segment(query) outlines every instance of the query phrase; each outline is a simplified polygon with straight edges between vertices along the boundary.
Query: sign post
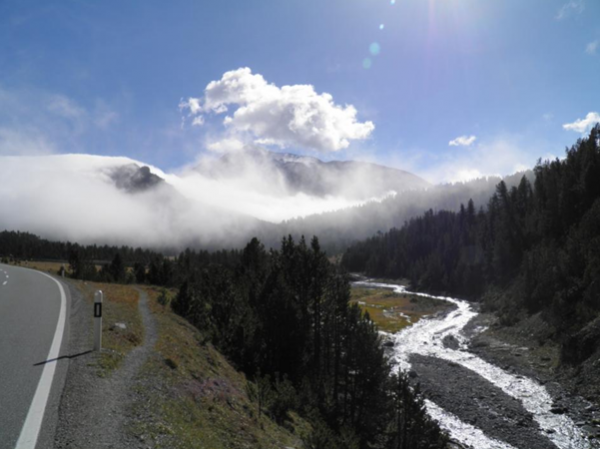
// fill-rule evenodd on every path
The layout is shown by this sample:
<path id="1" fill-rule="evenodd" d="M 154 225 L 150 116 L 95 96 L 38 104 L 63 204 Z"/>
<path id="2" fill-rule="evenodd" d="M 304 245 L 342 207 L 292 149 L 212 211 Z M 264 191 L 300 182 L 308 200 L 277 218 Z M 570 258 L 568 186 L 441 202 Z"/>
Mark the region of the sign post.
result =
<path id="1" fill-rule="evenodd" d="M 103 294 L 101 290 L 97 290 L 95 294 L 94 305 L 94 351 L 100 351 L 102 346 L 102 310 Z"/>

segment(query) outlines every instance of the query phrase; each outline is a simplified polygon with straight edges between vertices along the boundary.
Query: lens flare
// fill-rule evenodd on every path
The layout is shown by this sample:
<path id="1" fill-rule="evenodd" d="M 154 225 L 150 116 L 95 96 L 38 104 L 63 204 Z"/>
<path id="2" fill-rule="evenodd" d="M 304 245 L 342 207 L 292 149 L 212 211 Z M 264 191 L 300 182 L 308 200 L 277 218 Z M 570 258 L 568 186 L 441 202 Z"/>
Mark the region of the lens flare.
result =
<path id="1" fill-rule="evenodd" d="M 363 68 L 366 69 L 370 69 L 372 65 L 372 60 L 369 58 L 365 58 L 362 63 Z"/>
<path id="2" fill-rule="evenodd" d="M 381 49 L 379 44 L 376 42 L 375 42 L 371 44 L 369 48 L 370 53 L 374 56 L 376 56 L 380 53 Z"/>
<path id="3" fill-rule="evenodd" d="M 396 0 L 390 0 L 391 5 L 394 5 L 396 2 Z"/>
<path id="4" fill-rule="evenodd" d="M 384 24 L 380 24 L 379 29 L 382 30 L 385 28 Z"/>

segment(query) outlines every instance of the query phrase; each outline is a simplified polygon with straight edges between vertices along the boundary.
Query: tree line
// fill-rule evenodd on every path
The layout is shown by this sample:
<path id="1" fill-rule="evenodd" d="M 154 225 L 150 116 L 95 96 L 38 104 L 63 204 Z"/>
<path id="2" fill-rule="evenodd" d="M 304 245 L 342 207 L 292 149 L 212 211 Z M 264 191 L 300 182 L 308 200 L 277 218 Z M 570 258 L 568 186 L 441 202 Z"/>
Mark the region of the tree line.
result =
<path id="1" fill-rule="evenodd" d="M 67 261 L 72 252 L 81 253 L 87 259 L 94 261 L 111 261 L 118 252 L 129 263 L 138 262 L 148 263 L 156 253 L 140 248 L 134 248 L 127 246 L 93 245 L 81 245 L 77 243 L 53 241 L 41 238 L 35 234 L 24 232 L 3 230 L 0 234 L 0 255 L 3 259 L 26 260 L 58 260 Z"/>
<path id="2" fill-rule="evenodd" d="M 533 184 L 524 176 L 518 185 L 509 189 L 504 181 L 499 183 L 486 208 L 475 209 L 472 200 L 455 212 L 430 210 L 420 217 L 410 220 L 400 229 L 392 229 L 352 246 L 343 256 L 342 265 L 349 270 L 379 277 L 406 278 L 414 289 L 455 295 L 473 299 L 482 298 L 486 305 L 500 312 L 505 321 L 509 322 L 517 318 L 520 312 L 532 314 L 541 311 L 546 320 L 562 335 L 570 335 L 598 316 L 600 309 L 600 145 L 600 124 L 568 150 L 564 158 L 538 163 L 535 168 Z M 586 354 L 578 354 L 575 359 L 585 358 Z M 567 360 L 572 354 L 563 354 Z"/>
<path id="3" fill-rule="evenodd" d="M 177 256 L 166 256 L 162 253 L 137 247 L 101 245 L 83 245 L 76 243 L 51 241 L 27 232 L 11 231 L 0 231 L 0 261 L 20 263 L 30 260 L 39 260 L 64 262 L 67 275 L 75 279 L 91 281 L 148 284 L 167 287 L 177 287 L 197 271 L 212 263 L 216 263 L 230 266 L 236 262 L 240 254 L 240 250 L 224 250 L 214 251 L 186 249 Z"/>
<path id="4" fill-rule="evenodd" d="M 324 249 L 331 254 L 340 254 L 353 244 L 366 239 L 380 231 L 382 232 L 402 225 L 405 221 L 421 216 L 429 209 L 458 211 L 465 199 L 471 198 L 476 208 L 485 205 L 495 190 L 495 187 L 502 179 L 508 187 L 517 186 L 523 176 L 533 179 L 533 172 L 529 170 L 521 173 L 504 177 L 486 177 L 463 182 L 433 186 L 429 188 L 405 191 L 381 201 L 371 201 L 357 206 L 294 219 L 278 224 L 275 230 L 271 229 L 258 234 L 267 247 L 278 247 L 280 235 L 291 235 L 297 239 L 304 235 L 317 235 Z"/>

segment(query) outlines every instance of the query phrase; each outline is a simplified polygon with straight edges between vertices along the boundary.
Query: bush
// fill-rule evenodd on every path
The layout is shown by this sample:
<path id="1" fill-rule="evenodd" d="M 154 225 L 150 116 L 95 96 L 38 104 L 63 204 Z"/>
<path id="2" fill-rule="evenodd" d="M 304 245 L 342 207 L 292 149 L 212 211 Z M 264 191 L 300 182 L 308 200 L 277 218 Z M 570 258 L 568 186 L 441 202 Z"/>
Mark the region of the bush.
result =
<path id="1" fill-rule="evenodd" d="M 165 289 L 161 289 L 160 295 L 158 297 L 158 303 L 164 307 L 168 306 L 170 304 L 171 300 L 170 296 Z"/>

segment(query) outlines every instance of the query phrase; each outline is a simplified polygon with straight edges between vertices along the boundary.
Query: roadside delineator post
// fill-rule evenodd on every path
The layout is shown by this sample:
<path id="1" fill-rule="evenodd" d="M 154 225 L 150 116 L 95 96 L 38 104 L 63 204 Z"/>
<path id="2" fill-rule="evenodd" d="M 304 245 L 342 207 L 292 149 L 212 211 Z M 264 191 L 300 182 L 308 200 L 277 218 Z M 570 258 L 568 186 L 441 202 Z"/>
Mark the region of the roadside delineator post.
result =
<path id="1" fill-rule="evenodd" d="M 102 311 L 103 293 L 101 290 L 97 290 L 95 294 L 94 303 L 94 351 L 100 351 L 102 346 Z"/>

